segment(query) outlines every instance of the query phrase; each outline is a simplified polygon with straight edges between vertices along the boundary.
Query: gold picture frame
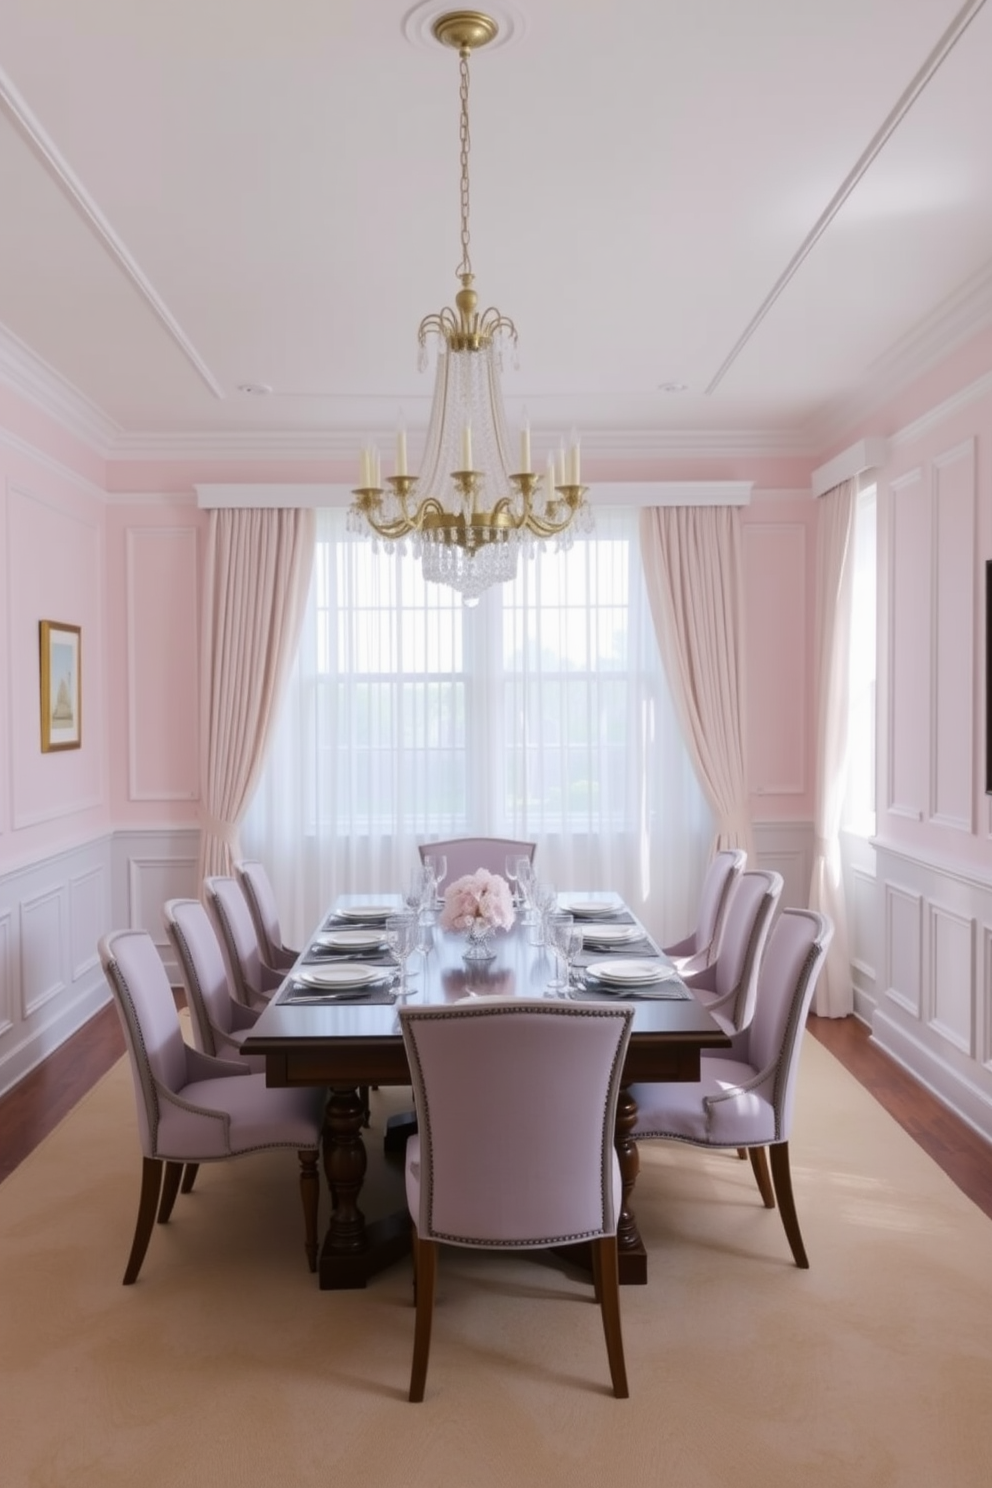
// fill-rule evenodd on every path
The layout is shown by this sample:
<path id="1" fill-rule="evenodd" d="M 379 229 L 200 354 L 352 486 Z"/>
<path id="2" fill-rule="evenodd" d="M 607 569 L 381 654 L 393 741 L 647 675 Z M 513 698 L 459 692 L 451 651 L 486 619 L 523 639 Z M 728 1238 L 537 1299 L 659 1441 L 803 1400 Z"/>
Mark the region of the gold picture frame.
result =
<path id="1" fill-rule="evenodd" d="M 43 620 L 39 622 L 40 662 L 41 744 L 42 753 L 81 748 L 81 626 Z"/>

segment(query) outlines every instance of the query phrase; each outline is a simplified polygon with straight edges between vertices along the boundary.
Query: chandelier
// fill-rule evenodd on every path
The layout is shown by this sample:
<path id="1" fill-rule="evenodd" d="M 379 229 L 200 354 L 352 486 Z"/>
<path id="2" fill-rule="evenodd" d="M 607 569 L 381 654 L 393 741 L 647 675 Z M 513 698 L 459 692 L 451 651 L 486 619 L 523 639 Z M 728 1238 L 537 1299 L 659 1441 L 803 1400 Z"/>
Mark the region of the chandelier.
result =
<path id="1" fill-rule="evenodd" d="M 488 587 L 515 577 L 520 552 L 551 538 L 560 547 L 570 546 L 576 525 L 591 528 L 591 515 L 581 482 L 578 438 L 549 455 L 544 473 L 533 470 L 529 426 L 525 420 L 520 432 L 518 462 L 511 456 L 500 379 L 504 346 L 516 348 L 517 334 L 513 321 L 492 307 L 479 314 L 469 249 L 469 58 L 473 49 L 490 43 L 499 29 L 490 17 L 470 10 L 440 15 L 431 28 L 437 40 L 458 50 L 460 81 L 460 156 L 461 260 L 457 272 L 461 284 L 454 305 L 422 319 L 418 334 L 421 371 L 426 367 L 428 343 L 436 340 L 436 381 L 420 474 L 408 474 L 405 428 L 397 432 L 395 473 L 382 481 L 378 449 L 371 445 L 362 450 L 360 481 L 348 516 L 349 529 L 382 539 L 390 550 L 409 537 L 426 579 L 453 587 L 471 606 Z"/>

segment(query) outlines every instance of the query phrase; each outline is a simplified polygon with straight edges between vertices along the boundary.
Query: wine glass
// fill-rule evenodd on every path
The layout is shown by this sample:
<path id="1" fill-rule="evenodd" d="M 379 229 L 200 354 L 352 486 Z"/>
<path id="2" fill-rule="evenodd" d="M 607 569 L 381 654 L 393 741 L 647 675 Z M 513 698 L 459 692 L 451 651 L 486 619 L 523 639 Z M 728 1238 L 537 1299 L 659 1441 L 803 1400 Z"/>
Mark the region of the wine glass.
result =
<path id="1" fill-rule="evenodd" d="M 415 916 L 418 928 L 417 948 L 426 958 L 432 945 L 430 931 L 433 920 L 435 889 L 432 869 L 427 864 L 420 864 L 414 869 L 404 896 L 404 901 L 409 911 Z"/>
<path id="2" fill-rule="evenodd" d="M 535 916 L 534 891 L 537 880 L 535 876 L 531 859 L 525 855 L 517 859 L 517 880 L 520 892 L 521 903 L 523 907 L 522 922 L 527 925 L 533 924 Z"/>
<path id="3" fill-rule="evenodd" d="M 584 947 L 584 936 L 580 926 L 573 925 L 568 932 L 566 949 L 567 973 L 568 986 L 581 988 L 583 984 L 577 976 L 575 969 L 576 962 Z"/>
<path id="4" fill-rule="evenodd" d="M 395 995 L 400 998 L 410 995 L 412 989 L 407 984 L 410 975 L 407 970 L 407 964 L 410 958 L 418 948 L 419 938 L 419 926 L 415 915 L 408 913 L 387 916 L 385 923 L 385 937 L 390 950 L 400 967 L 399 983 L 395 989 Z"/>
<path id="5" fill-rule="evenodd" d="M 440 894 L 440 886 L 447 874 L 447 858 L 445 854 L 429 854 L 424 861 L 432 874 L 435 894 Z"/>
<path id="6" fill-rule="evenodd" d="M 569 989 L 569 964 L 568 959 L 569 939 L 574 926 L 574 915 L 561 911 L 547 914 L 545 928 L 546 944 L 551 950 L 555 958 L 556 965 L 552 976 L 547 985 L 549 991 L 564 992 Z"/>

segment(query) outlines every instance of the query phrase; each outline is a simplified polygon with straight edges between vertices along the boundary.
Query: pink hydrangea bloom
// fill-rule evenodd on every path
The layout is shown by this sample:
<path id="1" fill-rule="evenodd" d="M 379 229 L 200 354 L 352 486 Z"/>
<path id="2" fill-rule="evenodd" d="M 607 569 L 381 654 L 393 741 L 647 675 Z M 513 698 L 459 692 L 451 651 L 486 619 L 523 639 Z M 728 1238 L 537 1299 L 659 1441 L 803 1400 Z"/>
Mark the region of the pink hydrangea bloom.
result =
<path id="1" fill-rule="evenodd" d="M 444 892 L 444 907 L 439 920 L 442 929 L 467 931 L 477 920 L 493 928 L 510 929 L 515 918 L 510 888 L 505 879 L 482 868 L 473 873 L 453 881 Z"/>

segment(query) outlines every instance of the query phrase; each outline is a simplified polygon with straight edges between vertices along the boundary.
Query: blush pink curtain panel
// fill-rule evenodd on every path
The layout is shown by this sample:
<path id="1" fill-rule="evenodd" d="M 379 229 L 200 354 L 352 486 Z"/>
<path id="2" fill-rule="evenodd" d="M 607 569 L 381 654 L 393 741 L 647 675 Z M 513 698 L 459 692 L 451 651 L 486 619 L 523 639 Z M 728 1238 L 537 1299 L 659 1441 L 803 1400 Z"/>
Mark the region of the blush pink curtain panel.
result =
<path id="1" fill-rule="evenodd" d="M 815 838 L 809 907 L 828 916 L 835 928 L 816 990 L 813 1007 L 818 1016 L 842 1017 L 852 1012 L 854 1006 L 840 856 L 839 832 L 846 782 L 850 641 L 853 577 L 854 525 L 858 485 L 852 479 L 828 491 L 819 501 L 817 539 L 817 627 L 818 649 L 817 686 L 817 740 Z"/>
<path id="2" fill-rule="evenodd" d="M 702 788 L 715 817 L 717 832 L 715 849 L 742 848 L 753 858 L 754 846 L 749 812 L 744 739 L 742 557 L 739 512 L 733 507 L 645 508 L 640 515 L 641 549 L 650 607 L 674 705 L 681 719 L 684 738 Z"/>
<path id="3" fill-rule="evenodd" d="M 238 828 L 262 769 L 282 690 L 293 664 L 306 603 L 315 546 L 316 518 L 313 510 L 281 509 L 221 509 L 211 511 L 204 592 L 202 652 L 201 840 L 198 882 L 208 875 L 229 875 L 239 852 Z"/>

